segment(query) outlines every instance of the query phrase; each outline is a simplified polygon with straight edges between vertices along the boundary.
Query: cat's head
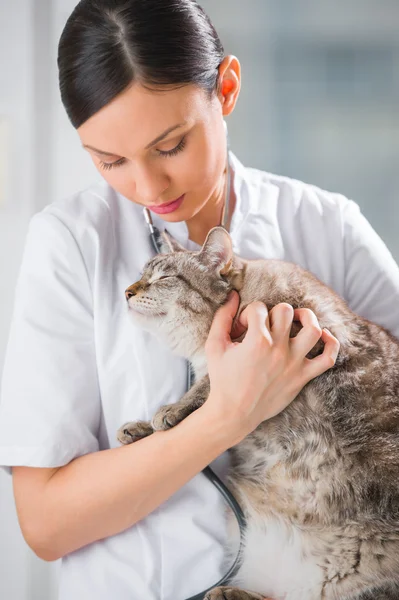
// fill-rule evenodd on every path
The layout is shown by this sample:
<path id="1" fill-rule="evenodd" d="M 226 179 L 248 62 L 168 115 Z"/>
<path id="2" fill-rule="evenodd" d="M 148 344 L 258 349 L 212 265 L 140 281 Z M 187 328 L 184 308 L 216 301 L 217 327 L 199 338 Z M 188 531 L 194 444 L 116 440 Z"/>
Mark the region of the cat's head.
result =
<path id="1" fill-rule="evenodd" d="M 204 346 L 215 312 L 227 299 L 229 292 L 233 289 L 239 289 L 243 262 L 233 254 L 231 238 L 223 227 L 216 227 L 210 230 L 201 250 L 197 251 L 189 251 L 184 248 L 167 232 L 163 232 L 160 238 L 162 253 L 152 258 L 145 264 L 141 279 L 129 286 L 125 292 L 131 317 L 141 327 L 164 339 L 176 353 L 189 358 Z"/>

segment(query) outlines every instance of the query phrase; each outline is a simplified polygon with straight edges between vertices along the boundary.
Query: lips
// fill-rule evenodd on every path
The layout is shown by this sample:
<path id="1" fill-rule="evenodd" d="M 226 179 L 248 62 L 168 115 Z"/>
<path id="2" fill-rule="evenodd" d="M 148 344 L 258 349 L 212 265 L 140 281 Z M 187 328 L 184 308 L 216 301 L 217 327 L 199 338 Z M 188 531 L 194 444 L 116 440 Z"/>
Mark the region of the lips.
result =
<path id="1" fill-rule="evenodd" d="M 150 210 L 154 209 L 163 208 L 169 206 L 178 201 L 183 197 L 181 196 L 174 200 L 169 202 L 157 205 L 153 205 L 148 207 Z"/>
<path id="2" fill-rule="evenodd" d="M 184 194 L 177 199 L 171 202 L 167 203 L 161 205 L 149 206 L 149 209 L 156 213 L 160 214 L 164 214 L 173 212 L 178 209 L 184 200 L 185 195 Z"/>

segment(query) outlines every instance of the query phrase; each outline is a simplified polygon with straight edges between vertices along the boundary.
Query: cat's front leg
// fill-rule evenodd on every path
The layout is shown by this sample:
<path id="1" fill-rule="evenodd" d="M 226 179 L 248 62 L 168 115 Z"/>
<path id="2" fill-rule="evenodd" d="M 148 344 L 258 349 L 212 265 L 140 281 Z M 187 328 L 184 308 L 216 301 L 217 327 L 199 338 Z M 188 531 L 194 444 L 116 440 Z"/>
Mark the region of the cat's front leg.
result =
<path id="1" fill-rule="evenodd" d="M 117 438 L 120 443 L 125 445 L 133 443 L 150 435 L 154 432 L 153 428 L 149 422 L 145 421 L 137 421 L 133 422 L 128 422 L 123 425 L 118 429 L 117 434 Z"/>
<path id="2" fill-rule="evenodd" d="M 159 409 L 153 418 L 151 422 L 143 421 L 127 422 L 118 429 L 117 434 L 118 441 L 122 444 L 128 444 L 133 443 L 150 435 L 155 431 L 161 431 L 169 429 L 181 422 L 185 418 L 204 403 L 209 394 L 210 388 L 209 377 L 206 375 L 192 386 L 188 392 L 177 402 L 173 404 L 164 406 Z"/>
<path id="3" fill-rule="evenodd" d="M 205 375 L 188 390 L 184 396 L 176 403 L 161 407 L 154 416 L 151 422 L 154 431 L 160 431 L 170 429 L 179 423 L 197 409 L 201 407 L 209 396 L 210 388 L 209 376 Z"/>
<path id="4" fill-rule="evenodd" d="M 221 586 L 212 589 L 205 595 L 204 600 L 267 600 L 260 594 L 254 592 L 242 590 L 238 588 L 234 587 L 225 586 Z"/>

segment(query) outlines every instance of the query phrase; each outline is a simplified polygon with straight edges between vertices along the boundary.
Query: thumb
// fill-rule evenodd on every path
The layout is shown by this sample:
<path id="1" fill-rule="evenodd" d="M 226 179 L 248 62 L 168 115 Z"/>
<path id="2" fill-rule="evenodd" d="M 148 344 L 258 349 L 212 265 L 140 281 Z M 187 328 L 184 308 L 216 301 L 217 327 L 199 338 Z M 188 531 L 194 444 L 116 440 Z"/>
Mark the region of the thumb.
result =
<path id="1" fill-rule="evenodd" d="M 228 297 L 227 302 L 217 310 L 213 319 L 206 343 L 206 352 L 223 352 L 226 346 L 232 344 L 230 336 L 233 320 L 237 312 L 239 301 L 239 295 L 234 289 Z"/>

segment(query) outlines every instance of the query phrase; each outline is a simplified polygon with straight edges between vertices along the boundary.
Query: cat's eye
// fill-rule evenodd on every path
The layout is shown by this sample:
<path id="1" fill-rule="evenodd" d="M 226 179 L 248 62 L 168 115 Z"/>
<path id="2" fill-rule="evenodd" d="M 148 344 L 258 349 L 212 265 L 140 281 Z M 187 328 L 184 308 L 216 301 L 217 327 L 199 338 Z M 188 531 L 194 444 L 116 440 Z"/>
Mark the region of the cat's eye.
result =
<path id="1" fill-rule="evenodd" d="M 158 281 L 172 277 L 170 276 L 163 276 L 159 277 L 156 281 Z"/>

